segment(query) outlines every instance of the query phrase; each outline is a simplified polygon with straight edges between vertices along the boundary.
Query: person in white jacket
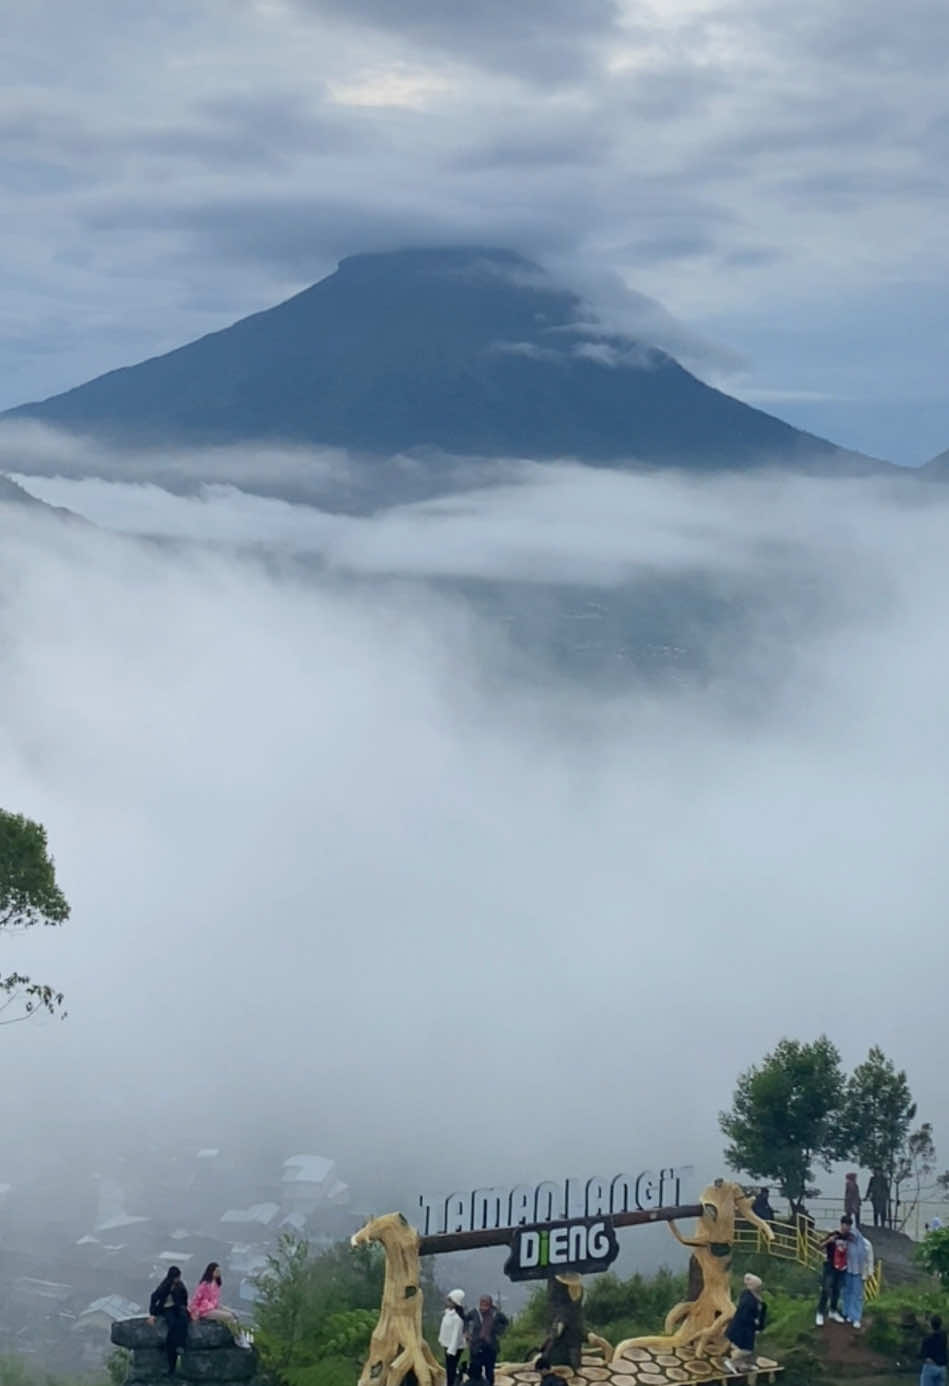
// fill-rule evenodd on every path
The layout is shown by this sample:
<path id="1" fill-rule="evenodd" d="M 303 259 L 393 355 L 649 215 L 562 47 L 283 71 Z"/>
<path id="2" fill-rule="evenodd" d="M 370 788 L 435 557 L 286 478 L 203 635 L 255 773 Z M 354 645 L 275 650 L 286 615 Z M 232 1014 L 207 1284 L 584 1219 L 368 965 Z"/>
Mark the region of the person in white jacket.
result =
<path id="1" fill-rule="evenodd" d="M 446 1373 L 446 1386 L 454 1386 L 459 1362 L 465 1343 L 465 1329 L 466 1325 L 464 1307 L 465 1296 L 464 1291 L 457 1289 L 451 1291 L 446 1299 L 446 1305 L 439 1330 L 438 1341 L 445 1351 Z"/>
<path id="2" fill-rule="evenodd" d="M 859 1228 L 854 1225 L 852 1240 L 848 1247 L 848 1262 L 845 1280 L 843 1305 L 845 1321 L 858 1330 L 861 1326 L 865 1289 L 865 1283 L 874 1272 L 874 1252 L 871 1243 L 862 1234 Z"/>

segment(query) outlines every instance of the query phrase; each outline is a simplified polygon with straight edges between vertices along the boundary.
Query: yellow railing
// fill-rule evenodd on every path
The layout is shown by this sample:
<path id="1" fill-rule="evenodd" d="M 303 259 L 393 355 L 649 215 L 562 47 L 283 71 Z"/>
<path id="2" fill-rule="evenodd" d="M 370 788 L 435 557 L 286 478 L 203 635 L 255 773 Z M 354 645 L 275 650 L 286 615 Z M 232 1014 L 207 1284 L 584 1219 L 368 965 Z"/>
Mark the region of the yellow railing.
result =
<path id="1" fill-rule="evenodd" d="M 780 1259 L 792 1260 L 804 1266 L 817 1269 L 824 1257 L 823 1244 L 829 1233 L 825 1230 L 819 1229 L 809 1220 L 799 1217 L 792 1221 L 776 1220 L 772 1222 L 773 1240 L 769 1241 L 761 1230 L 750 1223 L 738 1219 L 735 1228 L 735 1247 L 748 1253 L 765 1253 Z M 883 1281 L 883 1264 L 881 1259 L 876 1259 L 873 1273 L 865 1283 L 865 1300 L 870 1303 L 880 1295 Z"/>

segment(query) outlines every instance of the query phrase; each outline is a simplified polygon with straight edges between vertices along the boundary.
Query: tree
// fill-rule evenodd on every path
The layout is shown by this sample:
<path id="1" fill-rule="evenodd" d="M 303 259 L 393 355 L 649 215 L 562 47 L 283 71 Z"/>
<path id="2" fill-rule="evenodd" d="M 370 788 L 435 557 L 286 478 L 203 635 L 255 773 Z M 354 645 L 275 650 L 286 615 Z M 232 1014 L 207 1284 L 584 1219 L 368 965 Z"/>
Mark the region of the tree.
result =
<path id="1" fill-rule="evenodd" d="M 916 1258 L 924 1268 L 939 1279 L 944 1288 L 949 1289 L 949 1228 L 946 1227 L 929 1231 L 916 1250 Z"/>
<path id="2" fill-rule="evenodd" d="M 892 1223 L 902 1230 L 918 1205 L 922 1191 L 923 1179 L 933 1172 L 936 1156 L 931 1123 L 926 1122 L 908 1136 L 897 1160 L 893 1183 Z M 904 1206 L 901 1202 L 901 1188 L 904 1182 L 910 1182 L 910 1196 Z"/>
<path id="3" fill-rule="evenodd" d="M 905 1071 L 898 1071 L 878 1046 L 872 1046 L 864 1063 L 857 1066 L 847 1082 L 843 1118 L 843 1152 L 852 1157 L 865 1169 L 883 1171 L 893 1196 L 897 1191 L 898 1184 L 912 1172 L 912 1162 L 919 1155 L 911 1155 L 907 1146 L 911 1126 L 916 1110 Z M 911 1164 L 897 1180 L 897 1175 L 908 1158 Z M 889 1219 L 892 1226 L 894 1211 L 891 1201 Z"/>
<path id="4" fill-rule="evenodd" d="M 23 816 L 0 809 L 0 930 L 20 931 L 37 926 L 58 926 L 69 917 L 70 908 L 56 881 L 54 860 L 49 855 L 46 831 L 42 825 Z M 22 1019 L 43 1010 L 53 1013 L 62 1009 L 63 996 L 49 985 L 34 981 L 28 976 L 14 971 L 0 978 L 0 1015 L 15 1005 L 23 1014 L 7 1016 L 0 1024 Z"/>
<path id="5" fill-rule="evenodd" d="M 380 1310 L 385 1269 L 381 1248 L 374 1245 L 353 1248 L 345 1241 L 313 1256 L 307 1242 L 284 1235 L 257 1282 L 260 1297 L 255 1308 L 256 1340 L 266 1377 L 289 1386 L 355 1386 Z M 422 1291 L 426 1310 L 435 1314 L 438 1302 L 428 1257 L 423 1263 Z"/>
<path id="6" fill-rule="evenodd" d="M 757 1180 L 776 1180 L 793 1213 L 800 1211 L 814 1174 L 813 1166 L 816 1161 L 828 1170 L 839 1153 L 839 1126 L 844 1084 L 839 1052 L 825 1035 L 810 1044 L 784 1038 L 762 1061 L 739 1076 L 730 1112 L 719 1114 L 720 1128 L 729 1142 L 724 1155 L 729 1166 Z"/>

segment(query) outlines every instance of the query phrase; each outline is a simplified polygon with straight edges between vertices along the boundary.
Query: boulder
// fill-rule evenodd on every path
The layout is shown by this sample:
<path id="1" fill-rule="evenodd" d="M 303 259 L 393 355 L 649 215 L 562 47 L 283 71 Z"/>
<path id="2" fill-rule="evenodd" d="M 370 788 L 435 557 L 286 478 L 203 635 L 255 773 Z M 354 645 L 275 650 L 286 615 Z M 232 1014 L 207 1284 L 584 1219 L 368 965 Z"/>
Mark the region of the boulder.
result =
<path id="1" fill-rule="evenodd" d="M 159 1318 L 153 1326 L 145 1317 L 115 1321 L 111 1327 L 111 1340 L 114 1345 L 130 1350 L 155 1348 L 164 1343 L 166 1332 L 166 1324 Z"/>
<path id="2" fill-rule="evenodd" d="M 159 1317 L 153 1326 L 145 1317 L 116 1321 L 111 1328 L 111 1340 L 114 1345 L 135 1351 L 142 1349 L 153 1349 L 164 1344 L 166 1333 L 166 1323 Z M 188 1347 L 203 1350 L 234 1348 L 233 1335 L 225 1325 L 206 1321 L 189 1324 L 188 1337 Z"/>
<path id="3" fill-rule="evenodd" d="M 234 1349 L 234 1338 L 229 1328 L 223 1324 L 206 1320 L 200 1320 L 189 1325 L 187 1349 L 199 1349 L 204 1351 L 222 1349 Z"/>
<path id="4" fill-rule="evenodd" d="M 256 1377 L 259 1362 L 256 1350 L 238 1348 L 230 1331 L 225 1325 L 206 1321 L 189 1324 L 187 1344 L 178 1359 L 176 1375 L 188 1383 L 208 1383 L 214 1386 L 248 1386 Z M 115 1345 L 131 1351 L 131 1360 L 126 1380 L 127 1386 L 152 1386 L 168 1378 L 168 1366 L 164 1343 L 167 1329 L 160 1317 L 153 1326 L 145 1317 L 115 1322 L 111 1329 L 111 1340 Z"/>
<path id="5" fill-rule="evenodd" d="M 126 1383 L 155 1383 L 168 1377 L 168 1363 L 166 1353 L 163 1347 L 158 1348 L 139 1348 L 134 1351 L 126 1378 Z"/>
<path id="6" fill-rule="evenodd" d="M 212 1350 L 194 1350 L 189 1346 L 179 1358 L 178 1375 L 190 1382 L 247 1382 L 256 1376 L 258 1364 L 257 1352 L 252 1348 L 245 1350 L 234 1345 L 232 1338 L 228 1334 L 231 1346 Z"/>

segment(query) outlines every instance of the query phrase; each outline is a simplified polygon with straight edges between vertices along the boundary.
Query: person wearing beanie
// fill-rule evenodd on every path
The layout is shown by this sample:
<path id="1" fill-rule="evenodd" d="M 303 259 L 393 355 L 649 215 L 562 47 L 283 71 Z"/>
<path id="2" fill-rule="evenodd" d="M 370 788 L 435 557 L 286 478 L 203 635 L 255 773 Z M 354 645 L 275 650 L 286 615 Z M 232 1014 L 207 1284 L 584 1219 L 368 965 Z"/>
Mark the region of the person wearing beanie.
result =
<path id="1" fill-rule="evenodd" d="M 724 1364 L 727 1370 L 734 1374 L 754 1370 L 756 1359 L 754 1350 L 756 1335 L 765 1327 L 767 1308 L 761 1296 L 762 1282 L 759 1276 L 749 1273 L 744 1276 L 744 1286 L 737 1308 L 725 1334 L 733 1347 Z"/>
<path id="2" fill-rule="evenodd" d="M 450 1292 L 445 1301 L 445 1307 L 437 1339 L 445 1351 L 446 1373 L 446 1386 L 454 1386 L 459 1362 L 465 1343 L 465 1318 L 464 1305 L 465 1295 L 463 1290 L 457 1289 Z"/>

